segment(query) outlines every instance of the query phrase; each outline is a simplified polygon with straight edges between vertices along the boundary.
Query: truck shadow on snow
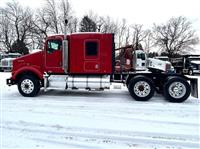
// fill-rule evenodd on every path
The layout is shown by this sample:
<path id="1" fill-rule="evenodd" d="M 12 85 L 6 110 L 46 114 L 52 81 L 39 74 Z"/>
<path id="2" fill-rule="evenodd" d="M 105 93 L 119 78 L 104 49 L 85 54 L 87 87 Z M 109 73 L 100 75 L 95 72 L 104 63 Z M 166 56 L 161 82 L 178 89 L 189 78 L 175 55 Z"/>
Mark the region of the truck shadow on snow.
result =
<path id="1" fill-rule="evenodd" d="M 46 91 L 42 90 L 41 90 L 38 96 L 36 97 L 38 97 L 42 96 L 41 97 L 49 96 L 56 97 L 54 96 L 61 97 L 86 97 L 90 98 L 92 97 L 109 98 L 113 97 L 115 98 L 126 97 L 126 98 L 130 97 L 129 92 L 127 91 L 114 92 L 106 91 L 95 91 L 79 90 L 60 90 L 50 89 Z"/>
<path id="2" fill-rule="evenodd" d="M 89 101 L 96 102 L 94 101 L 116 102 L 141 103 L 146 103 L 144 104 L 151 103 L 165 103 L 163 104 L 171 103 L 164 99 L 165 98 L 161 95 L 163 94 L 159 94 L 155 93 L 153 97 L 148 101 L 137 101 L 132 98 L 128 91 L 129 90 L 113 90 L 97 91 L 77 90 L 63 90 L 53 89 L 49 89 L 46 91 L 45 92 L 42 88 L 41 90 L 37 96 L 35 97 L 24 97 L 20 95 L 17 91 L 15 92 L 6 92 L 1 100 L 27 100 L 27 101 L 31 100 L 35 100 L 39 101 L 40 100 L 59 101 L 78 101 L 76 100 L 83 101 Z M 200 102 L 200 100 L 197 99 L 192 97 L 189 97 L 185 102 L 176 104 L 196 104 Z"/>
<path id="3" fill-rule="evenodd" d="M 42 90 L 41 90 L 38 96 L 35 97 L 37 100 L 44 99 L 48 98 L 54 100 L 71 100 L 69 99 L 78 100 L 85 100 L 83 99 L 92 100 L 98 100 L 96 101 L 103 100 L 111 100 L 115 101 L 118 100 L 122 101 L 139 102 L 141 101 L 135 101 L 130 95 L 128 91 L 129 90 L 117 91 L 94 91 L 76 90 L 58 90 L 50 89 L 46 91 Z M 165 101 L 165 100 L 162 95 L 155 93 L 155 95 L 150 99 L 151 100 L 146 102 L 148 102 L 157 101 L 155 102 L 161 101 Z"/>

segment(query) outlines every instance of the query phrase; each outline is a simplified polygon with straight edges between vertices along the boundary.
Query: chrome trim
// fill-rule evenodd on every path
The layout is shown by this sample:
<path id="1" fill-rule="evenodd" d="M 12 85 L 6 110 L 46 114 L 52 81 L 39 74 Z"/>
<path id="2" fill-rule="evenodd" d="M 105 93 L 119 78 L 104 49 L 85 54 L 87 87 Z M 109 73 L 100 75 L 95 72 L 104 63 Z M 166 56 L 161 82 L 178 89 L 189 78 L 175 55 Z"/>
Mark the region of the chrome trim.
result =
<path id="1" fill-rule="evenodd" d="M 171 97 L 178 99 L 183 97 L 186 93 L 186 87 L 183 83 L 179 82 L 174 82 L 171 84 L 170 85 L 168 90 Z"/>
<path id="2" fill-rule="evenodd" d="M 65 40 L 63 40 L 63 49 L 62 53 L 63 61 L 62 59 L 63 63 L 62 61 L 63 65 L 64 66 L 62 66 L 65 73 L 69 72 L 68 71 L 68 42 L 65 38 Z"/>
<path id="3" fill-rule="evenodd" d="M 147 82 L 143 81 L 140 81 L 135 84 L 133 89 L 135 94 L 139 97 L 145 97 L 149 95 L 151 90 L 151 88 L 149 84 Z"/>

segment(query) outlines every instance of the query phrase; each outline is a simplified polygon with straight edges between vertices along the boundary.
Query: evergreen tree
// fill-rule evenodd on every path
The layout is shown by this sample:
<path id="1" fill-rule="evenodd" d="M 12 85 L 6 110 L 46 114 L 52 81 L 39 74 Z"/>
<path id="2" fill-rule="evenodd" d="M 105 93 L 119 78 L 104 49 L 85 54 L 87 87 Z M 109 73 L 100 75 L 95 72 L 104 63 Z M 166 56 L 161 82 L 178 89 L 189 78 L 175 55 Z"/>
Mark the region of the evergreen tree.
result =
<path id="1" fill-rule="evenodd" d="M 25 43 L 19 40 L 18 40 L 16 41 L 12 44 L 12 46 L 10 52 L 15 53 L 19 53 L 25 55 L 29 53 L 29 52 L 28 48 L 27 48 Z"/>
<path id="2" fill-rule="evenodd" d="M 88 16 L 84 16 L 80 23 L 80 32 L 96 32 L 97 26 L 95 22 L 90 18 Z"/>

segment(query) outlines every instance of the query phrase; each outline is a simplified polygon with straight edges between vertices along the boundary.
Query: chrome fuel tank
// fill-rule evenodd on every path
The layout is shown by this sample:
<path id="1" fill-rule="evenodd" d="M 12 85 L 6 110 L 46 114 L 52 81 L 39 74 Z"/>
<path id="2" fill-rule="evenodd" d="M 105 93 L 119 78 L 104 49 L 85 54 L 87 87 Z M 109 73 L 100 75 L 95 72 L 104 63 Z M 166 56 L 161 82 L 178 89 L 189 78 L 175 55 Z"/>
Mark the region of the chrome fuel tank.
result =
<path id="1" fill-rule="evenodd" d="M 103 76 L 68 76 L 66 82 L 67 80 L 67 87 L 69 88 L 73 88 L 90 89 L 108 89 L 110 86 L 110 76 L 105 75 Z"/>

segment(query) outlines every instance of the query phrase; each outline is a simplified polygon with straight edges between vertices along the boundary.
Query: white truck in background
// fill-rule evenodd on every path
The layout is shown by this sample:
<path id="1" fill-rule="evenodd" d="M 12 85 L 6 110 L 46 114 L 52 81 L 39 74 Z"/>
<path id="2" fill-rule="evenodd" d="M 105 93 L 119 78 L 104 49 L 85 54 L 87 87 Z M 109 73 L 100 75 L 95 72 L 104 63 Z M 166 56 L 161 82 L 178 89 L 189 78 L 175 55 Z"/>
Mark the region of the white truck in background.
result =
<path id="1" fill-rule="evenodd" d="M 0 71 L 11 71 L 13 66 L 13 60 L 21 56 L 21 54 L 17 53 L 11 53 L 5 54 L 6 53 L 2 54 L 1 53 L 0 67 Z"/>

